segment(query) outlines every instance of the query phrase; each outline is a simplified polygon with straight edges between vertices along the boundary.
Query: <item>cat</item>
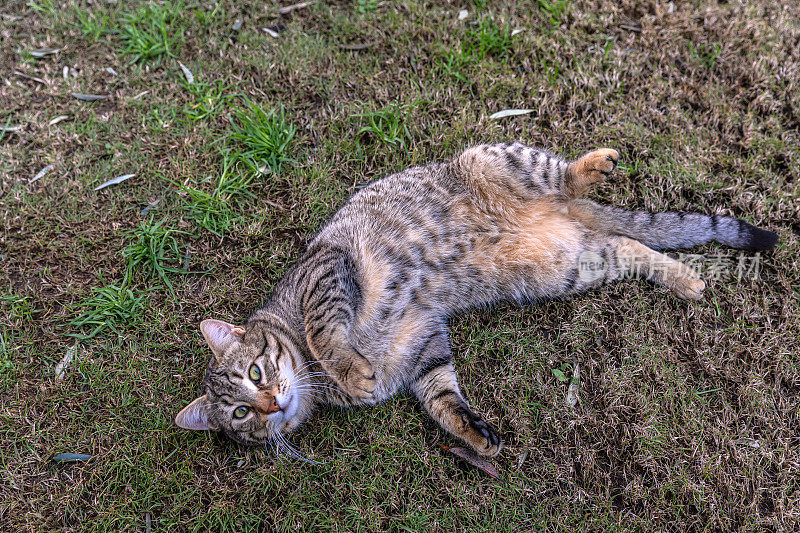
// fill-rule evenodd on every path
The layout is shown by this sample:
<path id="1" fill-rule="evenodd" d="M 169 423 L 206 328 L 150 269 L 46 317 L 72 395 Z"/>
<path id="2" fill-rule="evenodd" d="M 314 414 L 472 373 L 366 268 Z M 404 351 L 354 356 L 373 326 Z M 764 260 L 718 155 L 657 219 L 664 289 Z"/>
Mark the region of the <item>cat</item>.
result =
<path id="1" fill-rule="evenodd" d="M 213 353 L 200 395 L 176 416 L 176 424 L 184 429 L 221 431 L 239 443 L 253 445 L 275 444 L 289 448 L 284 436 L 301 426 L 320 405 L 371 405 L 409 389 L 440 426 L 484 456 L 495 456 L 503 447 L 502 437 L 472 409 L 459 389 L 448 336 L 448 318 L 467 309 L 506 300 L 525 302 L 570 296 L 622 277 L 638 275 L 668 288 L 682 299 L 701 299 L 705 285 L 695 271 L 656 250 L 685 248 L 713 241 L 736 248 L 758 251 L 773 249 L 778 235 L 730 217 L 668 212 L 629 211 L 578 198 L 613 172 L 619 153 L 609 148 L 592 151 L 572 162 L 518 143 L 472 146 L 449 162 L 414 168 L 377 180 L 355 194 L 318 233 L 297 263 L 280 279 L 270 299 L 241 326 L 218 320 L 204 320 L 199 327 Z M 595 270 L 581 268 L 585 257 L 594 258 Z"/>

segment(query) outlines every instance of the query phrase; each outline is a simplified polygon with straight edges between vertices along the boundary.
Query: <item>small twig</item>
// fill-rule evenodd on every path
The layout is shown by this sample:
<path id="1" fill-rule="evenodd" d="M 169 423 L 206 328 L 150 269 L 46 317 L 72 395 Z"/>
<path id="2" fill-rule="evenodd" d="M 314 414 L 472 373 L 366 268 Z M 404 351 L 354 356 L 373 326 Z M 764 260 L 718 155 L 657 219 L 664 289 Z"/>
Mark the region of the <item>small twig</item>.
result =
<path id="1" fill-rule="evenodd" d="M 25 79 L 31 80 L 44 85 L 47 85 L 47 82 L 43 79 L 31 76 L 28 75 L 18 71 L 14 71 L 14 74 Z"/>
<path id="2" fill-rule="evenodd" d="M 619 27 L 622 29 L 636 33 L 641 33 L 642 29 L 640 26 L 636 25 L 625 24 L 621 24 Z"/>
<path id="3" fill-rule="evenodd" d="M 340 45 L 340 48 L 351 51 L 360 51 L 375 46 L 376 42 L 367 42 L 369 43 L 364 43 L 348 44 Z"/>

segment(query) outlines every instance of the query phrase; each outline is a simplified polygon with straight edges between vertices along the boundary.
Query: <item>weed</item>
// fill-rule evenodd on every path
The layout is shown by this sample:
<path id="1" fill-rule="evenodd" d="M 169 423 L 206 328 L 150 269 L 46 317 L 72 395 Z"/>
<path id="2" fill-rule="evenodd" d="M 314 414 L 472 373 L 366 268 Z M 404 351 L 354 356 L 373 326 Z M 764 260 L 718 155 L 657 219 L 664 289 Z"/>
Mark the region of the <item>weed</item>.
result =
<path id="1" fill-rule="evenodd" d="M 53 0 L 42 0 L 38 2 L 32 0 L 28 2 L 28 5 L 32 10 L 48 16 L 52 18 L 56 18 L 59 13 L 59 8 L 55 4 Z"/>
<path id="2" fill-rule="evenodd" d="M 690 56 L 709 70 L 713 69 L 720 54 L 721 50 L 721 44 L 717 42 L 706 43 L 696 46 L 690 41 L 686 41 L 689 48 Z"/>
<path id="3" fill-rule="evenodd" d="M 443 61 L 439 61 L 439 66 L 443 72 L 464 83 L 469 82 L 463 72 L 463 70 L 471 63 L 470 58 L 457 51 L 452 49 L 442 48 L 442 53 Z"/>
<path id="4" fill-rule="evenodd" d="M 555 88 L 558 85 L 561 73 L 561 67 L 556 60 L 543 56 L 538 59 L 541 70 L 545 75 L 548 85 Z"/>
<path id="5" fill-rule="evenodd" d="M 553 26 L 559 26 L 563 21 L 564 17 L 566 14 L 569 6 L 567 0 L 536 0 L 540 8 L 547 16 Z"/>
<path id="6" fill-rule="evenodd" d="M 238 122 L 233 124 L 234 130 L 229 138 L 239 142 L 243 146 L 242 150 L 236 152 L 236 156 L 247 164 L 255 172 L 263 174 L 268 172 L 275 176 L 279 175 L 283 164 L 290 161 L 288 157 L 289 145 L 296 132 L 296 128 L 286 120 L 283 108 L 279 111 L 273 110 L 266 112 L 256 104 L 249 102 L 247 107 L 236 111 L 236 118 Z"/>
<path id="7" fill-rule="evenodd" d="M 238 170 L 239 154 L 230 150 L 224 150 L 218 175 L 205 177 L 196 187 L 180 185 L 187 196 L 185 200 L 185 207 L 188 217 L 201 227 L 217 235 L 221 235 L 228 231 L 233 224 L 241 218 L 234 210 L 236 201 L 253 196 L 248 187 L 257 174 L 253 172 L 242 172 Z M 207 192 L 209 185 L 211 189 Z"/>
<path id="8" fill-rule="evenodd" d="M 220 10 L 222 2 L 218 2 L 212 11 L 208 12 L 201 8 L 195 9 L 191 11 L 200 25 L 204 27 L 209 27 L 217 17 L 218 13 Z"/>
<path id="9" fill-rule="evenodd" d="M 180 84 L 194 96 L 194 103 L 183 110 L 184 115 L 192 122 L 206 119 L 214 116 L 220 112 L 235 96 L 227 93 L 230 87 L 224 84 L 223 80 L 219 80 L 215 83 L 205 82 L 200 81 L 197 75 L 193 84 L 188 83 L 184 81 Z"/>
<path id="10" fill-rule="evenodd" d="M 174 27 L 180 12 L 180 6 L 167 1 L 163 4 L 156 4 L 150 3 L 123 17 L 122 24 L 119 29 L 120 37 L 125 48 L 123 54 L 132 56 L 132 62 L 136 62 L 159 58 L 164 55 L 173 56 L 181 41 L 182 30 Z"/>
<path id="11" fill-rule="evenodd" d="M 27 297 L 21 297 L 11 293 L 0 294 L 0 304 L 2 304 L 4 316 L 10 321 L 18 327 L 26 321 L 31 320 L 33 315 L 37 311 Z"/>
<path id="12" fill-rule="evenodd" d="M 462 54 L 466 57 L 479 60 L 489 56 L 504 58 L 510 53 L 512 48 L 511 27 L 507 24 L 498 25 L 494 20 L 487 18 L 481 21 L 477 28 L 468 30 L 467 37 L 462 43 Z"/>
<path id="13" fill-rule="evenodd" d="M 89 339 L 109 329 L 118 333 L 117 328 L 130 323 L 136 319 L 144 306 L 144 295 L 136 296 L 132 290 L 124 283 L 120 285 L 113 284 L 100 288 L 92 288 L 94 294 L 80 302 L 79 307 L 82 313 L 68 323 L 77 328 L 91 328 L 87 334 L 70 334 L 80 339 Z"/>
<path id="14" fill-rule="evenodd" d="M 354 118 L 358 118 L 367 123 L 358 131 L 358 135 L 366 135 L 374 138 L 384 145 L 405 147 L 407 141 L 412 139 L 406 123 L 410 112 L 422 102 L 417 101 L 409 105 L 393 103 L 380 110 L 354 115 Z"/>
<path id="15" fill-rule="evenodd" d="M 570 364 L 568 363 L 561 363 L 560 367 L 551 369 L 553 374 L 559 381 L 564 382 L 571 380 L 567 376 L 571 373 Z"/>
<path id="16" fill-rule="evenodd" d="M 87 10 L 75 7 L 74 12 L 77 26 L 85 37 L 97 41 L 102 35 L 108 31 L 109 23 L 109 19 L 106 13 Z"/>
<path id="17" fill-rule="evenodd" d="M 4 326 L 0 334 L 0 384 L 5 385 L 13 379 L 13 377 L 15 366 L 11 356 L 11 351 L 14 344 L 13 335 L 13 330 L 9 331 Z"/>
<path id="18" fill-rule="evenodd" d="M 356 0 L 356 9 L 359 13 L 364 14 L 376 11 L 378 6 L 378 0 Z"/>
<path id="19" fill-rule="evenodd" d="M 178 265 L 181 257 L 178 242 L 174 236 L 182 232 L 164 227 L 166 217 L 158 222 L 144 221 L 135 229 L 128 234 L 132 241 L 123 251 L 122 254 L 126 262 L 126 271 L 129 278 L 137 271 L 141 270 L 147 278 L 156 278 L 162 281 L 170 291 L 174 293 L 172 285 L 167 275 L 173 273 L 184 273 L 182 269 L 167 265 L 171 264 Z"/>

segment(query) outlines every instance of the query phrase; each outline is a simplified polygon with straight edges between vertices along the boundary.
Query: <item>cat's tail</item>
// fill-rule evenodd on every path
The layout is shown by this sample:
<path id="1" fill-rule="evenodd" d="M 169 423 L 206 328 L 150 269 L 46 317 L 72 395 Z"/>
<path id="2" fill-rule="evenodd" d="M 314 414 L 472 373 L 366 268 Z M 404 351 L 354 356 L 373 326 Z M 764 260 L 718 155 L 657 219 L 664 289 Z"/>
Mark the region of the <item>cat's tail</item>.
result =
<path id="1" fill-rule="evenodd" d="M 645 211 L 631 211 L 611 206 L 597 204 L 588 200 L 576 200 L 570 203 L 570 213 L 597 230 L 632 238 L 653 249 L 659 250 L 688 248 L 714 241 L 726 246 L 753 251 L 766 251 L 774 248 L 778 239 L 778 234 L 759 228 L 741 220 L 725 216 L 678 212 L 665 212 L 653 213 Z"/>

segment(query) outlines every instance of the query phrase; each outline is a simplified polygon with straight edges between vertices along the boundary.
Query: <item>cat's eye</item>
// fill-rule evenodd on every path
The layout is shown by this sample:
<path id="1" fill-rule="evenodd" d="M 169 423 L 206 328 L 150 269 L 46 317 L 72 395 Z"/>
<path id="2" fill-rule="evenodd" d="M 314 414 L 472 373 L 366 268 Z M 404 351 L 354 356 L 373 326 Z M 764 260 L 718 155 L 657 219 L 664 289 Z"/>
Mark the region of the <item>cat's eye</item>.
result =
<path id="1" fill-rule="evenodd" d="M 234 418 L 239 419 L 243 418 L 249 412 L 250 408 L 246 406 L 239 406 L 234 410 L 233 414 Z"/>
<path id="2" fill-rule="evenodd" d="M 259 367 L 255 364 L 253 364 L 249 367 L 249 371 L 248 371 L 250 379 L 254 382 L 257 383 L 261 380 L 261 371 Z"/>

